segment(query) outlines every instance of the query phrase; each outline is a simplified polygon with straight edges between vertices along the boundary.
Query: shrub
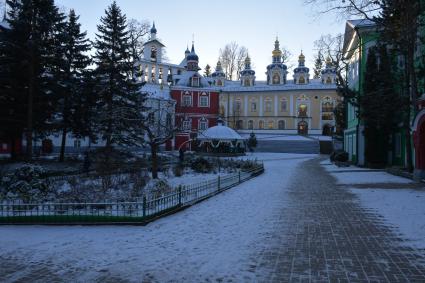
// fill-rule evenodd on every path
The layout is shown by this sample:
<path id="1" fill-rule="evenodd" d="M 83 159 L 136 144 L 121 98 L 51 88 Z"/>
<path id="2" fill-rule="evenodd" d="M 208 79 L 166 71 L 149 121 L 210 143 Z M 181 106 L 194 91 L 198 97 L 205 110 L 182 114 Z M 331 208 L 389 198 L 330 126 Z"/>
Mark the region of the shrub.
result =
<path id="1" fill-rule="evenodd" d="M 330 160 L 333 162 L 347 162 L 349 157 L 347 152 L 346 152 L 343 150 L 339 150 L 332 152 L 332 154 L 330 156 Z"/>
<path id="2" fill-rule="evenodd" d="M 191 165 L 192 170 L 193 170 L 198 173 L 208 173 L 212 171 L 213 167 L 211 163 L 206 159 L 202 157 L 199 157 L 193 161 Z"/>
<path id="3" fill-rule="evenodd" d="M 26 164 L 17 169 L 12 173 L 5 175 L 1 180 L 1 187 L 3 187 L 3 191 L 2 195 L 7 199 L 17 199 L 26 202 L 45 200 L 52 198 L 48 180 L 43 178 L 45 174 L 45 171 L 43 167 L 29 164 Z"/>

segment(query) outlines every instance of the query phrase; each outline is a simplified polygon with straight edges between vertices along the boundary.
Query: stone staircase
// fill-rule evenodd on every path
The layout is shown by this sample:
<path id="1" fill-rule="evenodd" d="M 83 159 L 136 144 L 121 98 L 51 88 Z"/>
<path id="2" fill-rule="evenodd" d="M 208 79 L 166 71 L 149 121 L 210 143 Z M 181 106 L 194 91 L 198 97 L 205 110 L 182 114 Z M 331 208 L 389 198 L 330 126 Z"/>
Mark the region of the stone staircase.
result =
<path id="1" fill-rule="evenodd" d="M 257 146 L 255 150 L 257 152 L 266 152 L 287 153 L 313 154 L 318 154 L 320 151 L 319 141 L 312 139 L 310 140 L 258 140 Z"/>

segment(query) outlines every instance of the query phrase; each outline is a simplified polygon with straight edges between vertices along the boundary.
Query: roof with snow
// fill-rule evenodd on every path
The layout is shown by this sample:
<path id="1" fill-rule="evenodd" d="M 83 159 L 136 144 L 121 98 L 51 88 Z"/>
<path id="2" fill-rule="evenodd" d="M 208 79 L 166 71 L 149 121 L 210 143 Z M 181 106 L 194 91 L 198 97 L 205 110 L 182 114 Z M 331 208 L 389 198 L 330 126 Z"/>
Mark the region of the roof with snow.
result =
<path id="1" fill-rule="evenodd" d="M 228 92 L 247 92 L 270 91 L 281 91 L 304 90 L 336 90 L 337 86 L 334 84 L 323 84 L 320 79 L 312 79 L 309 83 L 305 84 L 295 84 L 292 80 L 288 80 L 286 84 L 273 85 L 269 85 L 266 81 L 258 81 L 252 86 L 245 86 L 241 85 L 240 81 L 233 81 L 225 80 L 225 86 L 220 87 L 216 86 L 212 86 L 213 89 L 217 91 Z"/>
<path id="2" fill-rule="evenodd" d="M 241 137 L 237 132 L 230 128 L 226 126 L 222 125 L 216 125 L 218 126 L 211 127 L 199 134 L 198 139 L 201 140 L 214 140 L 212 139 L 219 140 L 243 140 L 246 138 Z"/>
<path id="3" fill-rule="evenodd" d="M 179 80 L 178 81 L 176 84 L 176 86 L 182 86 L 191 87 L 191 78 L 195 76 L 195 75 L 200 78 L 199 83 L 199 87 L 201 88 L 206 87 L 210 87 L 210 85 L 205 77 L 199 74 L 198 72 L 194 71 L 185 71 L 183 74 L 179 75 L 173 75 L 173 79 Z"/>
<path id="4" fill-rule="evenodd" d="M 148 83 L 141 87 L 141 92 L 146 92 L 147 94 L 147 98 L 153 98 L 171 100 L 170 91 L 168 85 L 164 85 L 162 86 L 159 84 L 150 84 Z"/>

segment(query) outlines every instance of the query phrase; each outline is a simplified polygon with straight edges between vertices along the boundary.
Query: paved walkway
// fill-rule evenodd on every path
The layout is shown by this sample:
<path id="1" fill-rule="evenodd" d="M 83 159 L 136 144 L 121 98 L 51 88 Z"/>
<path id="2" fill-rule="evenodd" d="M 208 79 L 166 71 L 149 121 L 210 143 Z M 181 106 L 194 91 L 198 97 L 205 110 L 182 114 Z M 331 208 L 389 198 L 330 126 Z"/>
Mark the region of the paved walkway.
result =
<path id="1" fill-rule="evenodd" d="M 372 212 L 360 207 L 355 196 L 346 189 L 336 185 L 334 180 L 319 164 L 319 159 L 302 163 L 289 189 L 290 207 L 282 209 L 281 218 L 275 220 L 275 234 L 271 238 L 270 245 L 257 258 L 256 274 L 269 274 L 264 277 L 258 277 L 258 281 L 265 282 L 425 282 L 425 268 L 423 251 L 416 251 L 410 248 L 387 227 L 381 217 Z"/>

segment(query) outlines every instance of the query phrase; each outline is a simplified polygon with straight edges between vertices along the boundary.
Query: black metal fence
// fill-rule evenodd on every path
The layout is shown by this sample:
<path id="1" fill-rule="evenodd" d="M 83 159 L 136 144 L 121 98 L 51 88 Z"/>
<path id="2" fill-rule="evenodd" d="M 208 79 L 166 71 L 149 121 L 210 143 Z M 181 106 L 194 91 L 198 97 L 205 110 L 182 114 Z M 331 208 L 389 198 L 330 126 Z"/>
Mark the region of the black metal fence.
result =
<path id="1" fill-rule="evenodd" d="M 150 199 L 145 197 L 132 202 L 110 202 L 88 203 L 38 203 L 4 202 L 0 203 L 0 224 L 23 223 L 29 224 L 42 223 L 68 224 L 83 223 L 144 223 L 149 221 L 156 217 L 175 211 L 210 197 L 225 190 L 243 182 L 264 172 L 264 166 L 260 165 L 248 171 L 239 171 L 238 173 L 224 176 L 219 176 L 215 179 L 175 188 L 173 192 L 167 195 L 157 198 Z"/>

